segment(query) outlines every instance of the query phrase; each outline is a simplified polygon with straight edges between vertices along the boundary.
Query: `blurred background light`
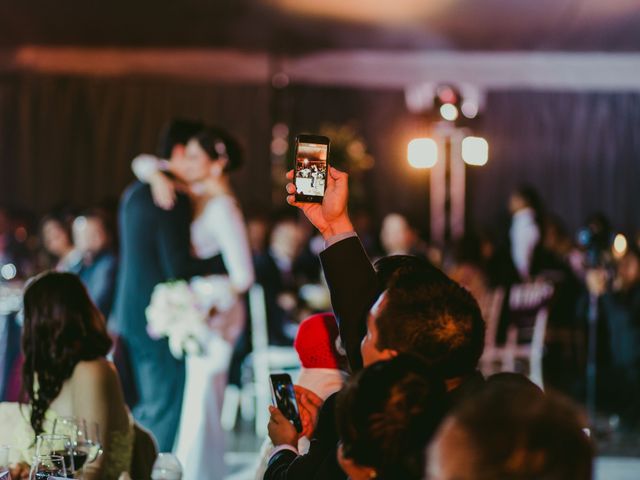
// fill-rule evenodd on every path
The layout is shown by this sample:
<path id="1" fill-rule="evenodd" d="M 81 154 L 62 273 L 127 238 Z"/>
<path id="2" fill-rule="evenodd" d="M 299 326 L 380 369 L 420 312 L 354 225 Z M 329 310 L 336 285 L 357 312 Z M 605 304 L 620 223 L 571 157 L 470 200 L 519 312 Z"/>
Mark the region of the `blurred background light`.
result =
<path id="1" fill-rule="evenodd" d="M 469 136 L 464 138 L 462 142 L 462 157 L 465 163 L 469 165 L 480 166 L 485 165 L 488 161 L 488 142 L 482 137 Z"/>
<path id="2" fill-rule="evenodd" d="M 410 141 L 408 145 L 408 163 L 414 168 L 420 169 L 433 167 L 437 162 L 438 151 L 436 142 L 430 138 L 418 138 Z"/>

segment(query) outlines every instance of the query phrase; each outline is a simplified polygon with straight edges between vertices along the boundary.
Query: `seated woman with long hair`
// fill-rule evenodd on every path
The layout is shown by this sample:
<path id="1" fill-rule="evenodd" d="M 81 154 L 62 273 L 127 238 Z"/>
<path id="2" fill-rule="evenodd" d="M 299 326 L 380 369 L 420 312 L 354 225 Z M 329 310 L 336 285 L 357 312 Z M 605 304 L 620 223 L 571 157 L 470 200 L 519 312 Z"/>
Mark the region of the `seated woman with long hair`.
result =
<path id="1" fill-rule="evenodd" d="M 96 461 L 86 465 L 84 472 L 84 479 L 115 479 L 130 467 L 134 436 L 133 423 L 126 408 L 118 376 L 113 365 L 105 358 L 113 343 L 107 333 L 105 320 L 92 302 L 78 276 L 67 273 L 47 272 L 35 278 L 27 287 L 24 296 L 24 325 L 22 343 L 25 360 L 23 368 L 23 389 L 28 397 L 30 408 L 30 422 L 33 432 L 32 440 L 44 431 L 58 417 L 74 417 L 83 419 L 88 423 L 97 423 L 101 435 L 103 453 Z"/>

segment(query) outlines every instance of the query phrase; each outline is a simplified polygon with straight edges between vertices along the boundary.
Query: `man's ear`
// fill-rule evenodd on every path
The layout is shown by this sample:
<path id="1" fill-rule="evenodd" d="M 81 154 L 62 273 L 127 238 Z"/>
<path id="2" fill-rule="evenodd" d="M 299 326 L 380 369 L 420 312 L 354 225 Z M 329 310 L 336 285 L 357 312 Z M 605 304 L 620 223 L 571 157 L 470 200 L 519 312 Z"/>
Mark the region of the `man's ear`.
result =
<path id="1" fill-rule="evenodd" d="M 390 360 L 398 356 L 399 354 L 398 350 L 392 349 L 388 349 L 388 348 L 381 351 L 380 354 L 383 360 Z"/>
<path id="2" fill-rule="evenodd" d="M 338 464 L 351 480 L 365 480 L 372 479 L 377 477 L 377 473 L 374 468 L 360 465 L 350 458 L 344 456 L 342 444 L 340 444 L 337 454 Z"/>

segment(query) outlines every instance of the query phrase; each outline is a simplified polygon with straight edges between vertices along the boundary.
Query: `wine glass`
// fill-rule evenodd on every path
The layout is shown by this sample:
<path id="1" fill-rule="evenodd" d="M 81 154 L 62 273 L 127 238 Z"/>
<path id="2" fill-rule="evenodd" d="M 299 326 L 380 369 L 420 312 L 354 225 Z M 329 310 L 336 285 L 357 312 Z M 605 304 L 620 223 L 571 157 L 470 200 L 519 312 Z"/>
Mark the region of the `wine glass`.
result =
<path id="1" fill-rule="evenodd" d="M 176 456 L 170 453 L 159 453 L 153 467 L 151 476 L 152 480 L 182 480 L 182 467 Z"/>
<path id="2" fill-rule="evenodd" d="M 67 474 L 64 458 L 59 455 L 36 455 L 33 460 L 29 476 L 29 480 L 47 480 L 52 477 L 66 478 Z"/>
<path id="3" fill-rule="evenodd" d="M 10 480 L 9 463 L 9 446 L 0 446 L 0 480 Z"/>
<path id="4" fill-rule="evenodd" d="M 53 433 L 60 434 L 68 436 L 71 440 L 73 460 L 74 473 L 82 470 L 89 457 L 85 440 L 86 436 L 85 430 L 85 421 L 76 417 L 60 417 L 55 419 L 53 426 Z"/>
<path id="5" fill-rule="evenodd" d="M 70 437 L 66 435 L 54 434 L 42 434 L 37 436 L 36 441 L 36 456 L 55 455 L 63 457 L 65 462 L 65 466 L 70 474 L 74 474 L 76 471 L 73 445 Z"/>
<path id="6" fill-rule="evenodd" d="M 91 463 L 95 462 L 103 452 L 99 426 L 97 422 L 89 422 L 82 420 L 76 444 L 76 450 L 79 452 L 83 452 L 86 456 L 86 462 Z"/>

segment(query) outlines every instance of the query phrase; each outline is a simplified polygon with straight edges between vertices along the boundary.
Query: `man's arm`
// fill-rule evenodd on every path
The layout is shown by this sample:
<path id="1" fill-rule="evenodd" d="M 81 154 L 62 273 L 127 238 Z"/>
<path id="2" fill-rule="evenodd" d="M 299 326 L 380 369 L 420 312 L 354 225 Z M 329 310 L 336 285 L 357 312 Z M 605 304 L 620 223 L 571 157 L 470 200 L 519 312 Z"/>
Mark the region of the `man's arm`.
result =
<path id="1" fill-rule="evenodd" d="M 368 312 L 378 295 L 378 284 L 375 271 L 358 237 L 348 237 L 330 246 L 320 254 L 323 269 L 330 293 L 332 307 L 338 323 L 342 342 L 345 349 L 351 370 L 354 373 L 362 368 L 362 358 L 360 350 L 361 339 L 366 335 L 366 321 Z"/>
<path id="2" fill-rule="evenodd" d="M 191 256 L 190 229 L 190 209 L 187 197 L 178 194 L 174 208 L 170 210 L 163 210 L 157 207 L 158 223 L 158 239 L 159 253 L 162 266 L 168 279 L 187 279 L 197 275 L 205 275 L 218 273 L 222 274 L 227 272 L 221 255 L 206 259 L 198 259 Z"/>
<path id="3" fill-rule="evenodd" d="M 333 309 L 339 324 L 341 337 L 352 371 L 357 371 L 363 366 L 360 351 L 360 343 L 366 331 L 367 312 L 375 300 L 378 290 L 375 272 L 360 242 L 356 236 L 347 211 L 348 189 L 348 175 L 331 167 L 327 179 L 327 186 L 322 204 L 295 202 L 295 187 L 291 182 L 287 186 L 287 202 L 300 208 L 321 233 L 329 246 L 321 255 L 322 264 L 330 291 Z M 294 177 L 292 171 L 286 175 L 290 180 Z"/>

